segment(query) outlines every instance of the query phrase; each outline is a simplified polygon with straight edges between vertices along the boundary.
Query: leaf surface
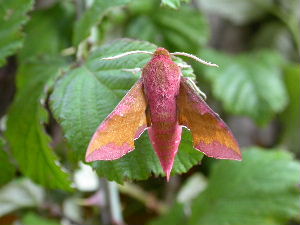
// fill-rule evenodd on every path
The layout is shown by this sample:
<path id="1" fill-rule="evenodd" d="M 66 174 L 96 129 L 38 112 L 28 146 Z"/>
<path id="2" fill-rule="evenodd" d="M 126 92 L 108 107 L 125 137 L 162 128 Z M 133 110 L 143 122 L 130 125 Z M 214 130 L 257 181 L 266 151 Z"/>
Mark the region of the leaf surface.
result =
<path id="1" fill-rule="evenodd" d="M 299 219 L 300 204 L 299 206 L 300 195 L 298 187 L 299 183 L 300 164 L 292 158 L 290 154 L 284 151 L 276 150 L 264 150 L 257 147 L 253 147 L 245 151 L 241 162 L 227 161 L 220 161 L 215 164 L 211 172 L 207 189 L 202 193 L 198 197 L 194 202 L 192 208 L 192 215 L 190 220 L 190 224 L 221 225 L 229 224 L 234 225 L 238 225 L 242 224 L 247 225 L 259 224 L 270 225 L 280 225 L 284 224 L 290 219 Z"/>
<path id="2" fill-rule="evenodd" d="M 204 73 L 207 78 L 212 84 L 212 89 L 214 96 L 220 100 L 223 104 L 225 109 L 230 113 L 249 116 L 259 124 L 265 124 L 277 113 L 283 111 L 288 102 L 288 98 L 282 77 L 281 68 L 283 62 L 280 56 L 273 51 L 267 50 L 233 56 L 211 50 L 206 50 L 201 52 L 201 54 L 206 60 L 211 61 L 219 65 L 219 68 L 214 68 L 204 67 Z"/>
<path id="3" fill-rule="evenodd" d="M 177 224 L 200 225 L 263 225 L 281 225 L 286 224 L 290 220 L 295 220 L 299 221 L 300 217 L 299 213 L 300 209 L 299 200 L 300 200 L 299 183 L 300 163 L 294 159 L 288 152 L 278 149 L 263 149 L 256 147 L 245 149 L 242 162 L 226 160 L 218 160 L 213 165 L 208 180 L 208 184 L 202 193 L 202 190 L 199 195 L 192 198 L 183 205 L 177 202 L 172 207 L 168 213 L 150 222 L 151 225 Z M 191 208 L 189 202 L 191 200 Z M 186 187 L 181 188 L 186 190 Z M 194 189 L 189 191 L 194 192 Z"/>

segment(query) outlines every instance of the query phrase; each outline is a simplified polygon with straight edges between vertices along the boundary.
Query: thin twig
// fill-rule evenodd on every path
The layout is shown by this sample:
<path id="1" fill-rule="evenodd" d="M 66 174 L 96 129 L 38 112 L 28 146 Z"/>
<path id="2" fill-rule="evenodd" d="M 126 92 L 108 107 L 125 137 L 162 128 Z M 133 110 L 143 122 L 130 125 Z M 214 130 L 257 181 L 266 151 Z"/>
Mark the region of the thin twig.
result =
<path id="1" fill-rule="evenodd" d="M 166 204 L 160 201 L 153 195 L 145 191 L 140 187 L 134 184 L 130 183 L 126 183 L 123 185 L 119 185 L 119 188 L 120 192 L 128 195 L 133 198 L 134 198 L 143 203 L 149 208 L 153 210 L 159 214 L 162 214 L 166 212 L 168 208 Z"/>
<path id="2" fill-rule="evenodd" d="M 121 208 L 120 200 L 119 195 L 118 187 L 116 183 L 114 182 L 108 182 L 109 188 L 109 200 L 111 212 L 112 220 L 114 224 L 120 225 L 124 224 Z"/>
<path id="3" fill-rule="evenodd" d="M 99 203 L 99 205 L 101 210 L 101 220 L 103 225 L 110 225 L 111 223 L 110 209 L 109 198 L 109 191 L 108 182 L 106 179 L 102 178 L 100 180 L 100 185 L 101 193 L 102 191 L 104 198 L 100 205 Z"/>
<path id="4" fill-rule="evenodd" d="M 101 180 L 100 178 L 101 191 L 103 192 L 105 200 L 104 200 L 103 204 L 100 205 L 101 209 L 101 216 L 102 224 L 105 225 L 109 225 L 113 224 L 118 225 L 123 225 L 125 224 L 123 220 L 121 209 L 121 207 L 118 190 L 117 184 L 115 183 L 102 178 Z"/>

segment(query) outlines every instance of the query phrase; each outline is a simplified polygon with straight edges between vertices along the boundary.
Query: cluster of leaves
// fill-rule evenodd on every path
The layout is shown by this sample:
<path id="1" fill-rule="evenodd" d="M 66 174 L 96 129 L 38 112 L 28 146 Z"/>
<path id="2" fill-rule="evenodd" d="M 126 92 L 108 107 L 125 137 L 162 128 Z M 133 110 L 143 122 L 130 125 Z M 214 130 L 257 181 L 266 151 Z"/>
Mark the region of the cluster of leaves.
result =
<path id="1" fill-rule="evenodd" d="M 21 31 L 21 26 L 27 22 L 28 18 L 26 14 L 28 11 L 32 9 L 33 5 L 33 0 L 27 0 L 21 1 L 17 0 L 7 1 L 1 0 L 0 3 L 1 4 L 0 13 L 1 17 L 0 18 L 0 67 L 5 63 L 5 58 L 15 53 L 16 50 L 22 46 L 23 35 Z"/>
<path id="2" fill-rule="evenodd" d="M 170 50 L 191 52 L 220 65 L 220 69 L 205 68 L 199 65 L 195 66 L 195 72 L 190 68 L 183 69 L 183 75 L 206 82 L 210 85 L 213 97 L 221 102 L 225 113 L 246 116 L 260 125 L 266 125 L 279 114 L 283 130 L 280 142 L 291 150 L 298 150 L 300 144 L 297 135 L 299 131 L 299 64 L 293 64 L 287 59 L 293 59 L 296 51 L 288 52 L 280 46 L 278 40 L 286 40 L 299 50 L 299 33 L 295 24 L 295 7 L 287 6 L 282 0 L 275 4 L 271 1 L 205 0 L 193 1 L 194 7 L 185 0 L 109 0 L 95 0 L 82 11 L 69 1 L 60 2 L 44 9 L 33 9 L 34 0 L 0 0 L 0 66 L 4 66 L 8 56 L 15 55 L 18 63 L 16 84 L 17 92 L 7 115 L 4 138 L 0 137 L 0 187 L 0 201 L 9 202 L 0 211 L 0 216 L 22 207 L 41 207 L 44 197 L 43 189 L 22 178 L 16 178 L 16 170 L 46 188 L 72 191 L 72 171 L 80 161 L 84 161 L 84 154 L 89 141 L 97 126 L 113 109 L 140 76 L 125 70 L 144 66 L 151 58 L 147 55 L 133 55 L 112 61 L 100 61 L 104 57 L 113 56 L 127 51 L 140 50 L 154 51 L 158 45 Z M 206 189 L 190 202 L 176 203 L 169 213 L 158 219 L 152 224 L 182 224 L 185 220 L 192 224 L 282 224 L 291 219 L 299 219 L 299 193 L 296 189 L 299 172 L 299 164 L 287 151 L 276 149 L 269 150 L 254 148 L 245 150 L 243 162 L 219 162 L 214 165 Z M 199 4 L 207 13 L 213 12 L 240 26 L 260 19 L 269 14 L 279 17 L 279 25 L 265 23 L 253 44 L 257 49 L 240 54 L 233 55 L 207 48 L 208 41 L 210 37 L 208 20 L 203 12 L 196 8 Z M 130 180 L 144 180 L 152 176 L 164 176 L 162 169 L 145 133 L 136 143 L 136 150 L 118 160 L 90 163 L 99 176 L 120 183 Z M 193 149 L 191 135 L 185 129 L 172 174 L 184 173 L 201 161 L 203 155 Z M 52 115 L 62 128 L 67 144 L 62 147 L 54 147 L 51 130 Z M 29 212 L 21 222 L 27 224 L 58 224 Z M 18 192 L 24 195 L 22 204 L 17 204 L 17 200 L 6 197 Z M 26 198 L 26 191 L 40 193 L 30 198 Z M 141 40 L 125 39 L 111 40 L 121 36 Z M 268 46 L 273 49 L 261 49 L 260 46 Z M 277 34 L 271 37 L 265 36 L 271 33 Z M 186 63 L 178 57 L 177 62 Z M 272 31 L 265 33 L 265 27 Z M 64 155 L 62 148 L 69 152 Z"/>
<path id="3" fill-rule="evenodd" d="M 213 166 L 206 189 L 192 201 L 192 204 L 186 201 L 176 203 L 169 213 L 163 217 L 151 223 L 152 225 L 169 224 L 191 224 L 222 225 L 229 224 L 233 225 L 244 224 L 248 225 L 255 224 L 275 225 L 284 224 L 291 218 L 299 218 L 299 192 L 297 186 L 300 167 L 299 163 L 293 160 L 289 153 L 275 149 L 268 152 L 260 148 L 249 148 L 244 154 L 243 163 L 230 161 L 222 161 L 218 162 Z M 187 218 L 186 211 L 187 208 L 191 208 L 191 215 Z M 196 188 L 199 183 L 187 188 Z"/>

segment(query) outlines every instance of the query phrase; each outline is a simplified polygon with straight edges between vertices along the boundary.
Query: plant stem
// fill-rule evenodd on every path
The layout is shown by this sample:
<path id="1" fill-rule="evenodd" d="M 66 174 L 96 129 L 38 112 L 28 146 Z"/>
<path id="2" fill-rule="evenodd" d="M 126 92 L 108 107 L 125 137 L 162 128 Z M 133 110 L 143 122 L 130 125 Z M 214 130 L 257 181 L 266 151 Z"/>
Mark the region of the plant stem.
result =
<path id="1" fill-rule="evenodd" d="M 179 188 L 180 184 L 180 179 L 178 175 L 171 177 L 170 181 L 166 183 L 165 192 L 165 202 L 166 202 L 168 206 L 172 206 L 173 204 L 176 200 L 176 194 Z"/>
<path id="2" fill-rule="evenodd" d="M 114 182 L 108 182 L 109 190 L 109 197 L 111 209 L 112 221 L 113 221 L 117 224 L 124 224 L 123 219 L 121 208 L 120 200 L 119 195 L 118 187 L 116 183 Z"/>
<path id="3" fill-rule="evenodd" d="M 100 179 L 100 187 L 105 197 L 104 204 L 101 204 L 101 216 L 102 224 L 105 225 L 109 225 L 113 224 L 118 225 L 124 225 L 124 223 L 122 215 L 120 202 L 118 188 L 117 189 L 117 184 L 113 182 L 109 182 L 108 180 L 104 179 Z"/>
<path id="4" fill-rule="evenodd" d="M 109 196 L 108 194 L 109 190 L 108 183 L 106 179 L 100 179 L 100 185 L 101 191 L 103 194 L 104 198 L 102 204 L 98 204 L 100 205 L 101 213 L 101 220 L 103 225 L 109 225 L 110 223 L 110 215 Z"/>
<path id="5" fill-rule="evenodd" d="M 145 191 L 140 187 L 134 184 L 130 183 L 125 183 L 124 185 L 120 185 L 118 186 L 121 193 L 127 194 L 129 196 L 136 199 L 141 202 L 145 204 L 146 206 L 147 207 L 155 211 L 156 213 L 161 214 L 165 213 L 166 212 L 168 207 L 167 206 L 166 204 L 160 201 L 153 195 Z"/>
<path id="6" fill-rule="evenodd" d="M 83 0 L 75 0 L 76 14 L 77 21 L 81 16 L 82 14 L 85 9 L 85 5 Z"/>

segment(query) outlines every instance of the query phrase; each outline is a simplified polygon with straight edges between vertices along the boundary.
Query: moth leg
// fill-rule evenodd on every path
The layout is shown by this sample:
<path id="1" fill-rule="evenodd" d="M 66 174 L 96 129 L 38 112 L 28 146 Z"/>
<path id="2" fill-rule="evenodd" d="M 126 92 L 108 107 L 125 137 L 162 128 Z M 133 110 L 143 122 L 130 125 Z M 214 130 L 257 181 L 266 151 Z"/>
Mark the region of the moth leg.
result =
<path id="1" fill-rule="evenodd" d="M 205 101 L 207 97 L 205 93 L 201 91 L 197 85 L 195 84 L 191 78 L 187 78 L 186 80 L 189 85 L 199 94 L 204 98 Z"/>
<path id="2" fill-rule="evenodd" d="M 177 63 L 177 67 L 178 66 L 183 69 L 186 68 L 191 68 L 191 66 L 187 64 L 179 63 Z"/>
<path id="3" fill-rule="evenodd" d="M 142 72 L 142 69 L 140 68 L 135 68 L 131 69 L 122 69 L 122 71 L 126 72 L 130 72 L 134 74 L 135 75 L 139 73 L 140 72 Z"/>
<path id="4" fill-rule="evenodd" d="M 147 127 L 150 127 L 152 123 L 151 120 L 150 110 L 149 105 L 146 109 L 146 113 Z"/>

